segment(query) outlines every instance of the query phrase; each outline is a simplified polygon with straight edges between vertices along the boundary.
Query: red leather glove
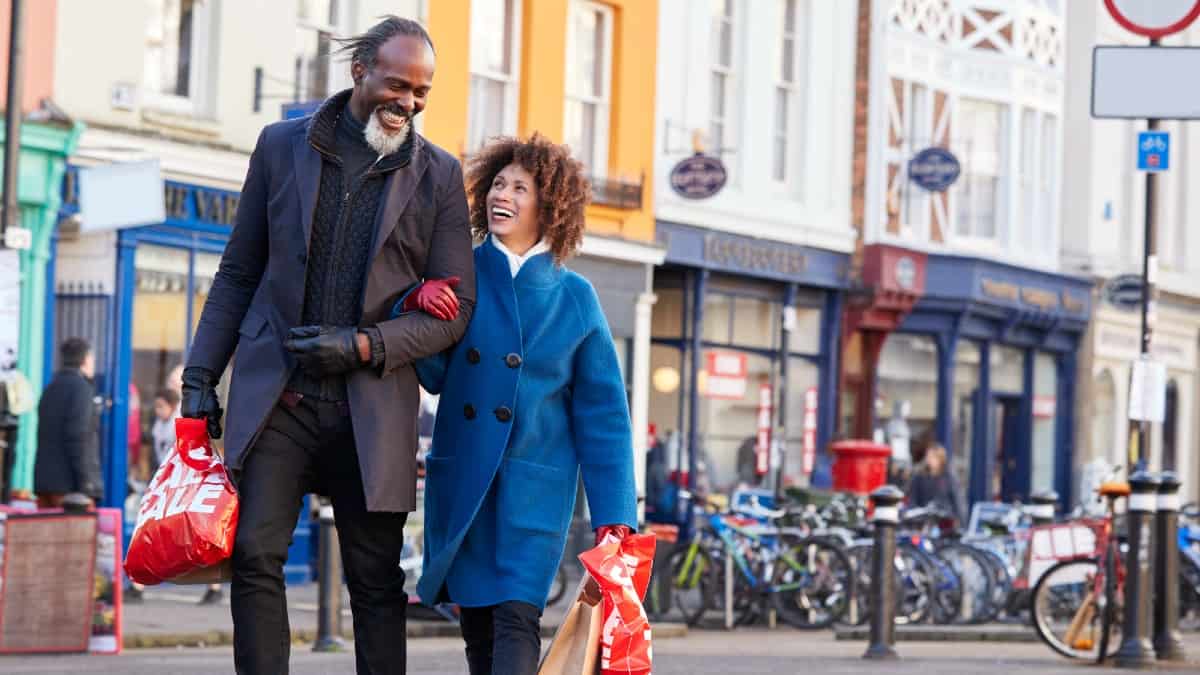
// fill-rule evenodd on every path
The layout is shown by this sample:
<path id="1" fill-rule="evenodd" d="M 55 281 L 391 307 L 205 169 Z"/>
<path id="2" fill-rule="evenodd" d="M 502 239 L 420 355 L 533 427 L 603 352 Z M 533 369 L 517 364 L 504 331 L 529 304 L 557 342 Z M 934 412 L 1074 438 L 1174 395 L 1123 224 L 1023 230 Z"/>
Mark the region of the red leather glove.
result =
<path id="1" fill-rule="evenodd" d="M 459 301 L 453 289 L 457 287 L 461 281 L 460 277 L 455 276 L 444 279 L 438 279 L 426 280 L 406 296 L 402 309 L 406 312 L 419 310 L 445 321 L 450 321 L 457 317 L 459 309 Z"/>
<path id="2" fill-rule="evenodd" d="M 625 525 L 605 525 L 595 529 L 595 545 L 599 545 L 605 539 L 606 535 L 611 534 L 619 540 L 622 540 L 632 533 L 631 528 Z"/>

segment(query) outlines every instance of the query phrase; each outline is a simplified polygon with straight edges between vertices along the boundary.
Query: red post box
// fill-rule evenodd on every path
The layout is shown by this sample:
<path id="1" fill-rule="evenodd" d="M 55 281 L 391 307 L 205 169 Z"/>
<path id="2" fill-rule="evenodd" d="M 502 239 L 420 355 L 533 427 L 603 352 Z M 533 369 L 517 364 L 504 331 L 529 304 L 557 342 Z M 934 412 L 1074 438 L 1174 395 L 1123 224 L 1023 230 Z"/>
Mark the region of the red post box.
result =
<path id="1" fill-rule="evenodd" d="M 891 448 L 887 445 L 875 443 L 867 440 L 845 440 L 833 443 L 831 447 L 834 457 L 832 468 L 833 489 L 838 492 L 849 492 L 866 496 L 887 482 L 888 461 L 891 454 Z"/>

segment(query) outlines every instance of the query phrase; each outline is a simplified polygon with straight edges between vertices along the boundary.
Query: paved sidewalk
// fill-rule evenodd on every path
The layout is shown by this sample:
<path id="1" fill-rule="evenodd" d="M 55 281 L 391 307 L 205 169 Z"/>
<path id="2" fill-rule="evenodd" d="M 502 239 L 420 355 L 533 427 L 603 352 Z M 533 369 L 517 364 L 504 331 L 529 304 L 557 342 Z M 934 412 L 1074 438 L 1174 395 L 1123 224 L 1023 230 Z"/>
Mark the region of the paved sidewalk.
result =
<path id="1" fill-rule="evenodd" d="M 220 604 L 206 605 L 197 604 L 204 591 L 204 586 L 162 586 L 146 588 L 142 604 L 124 604 L 123 642 L 126 649 L 139 648 L 228 645 L 232 643 L 232 629 L 227 584 L 224 598 Z M 311 583 L 287 588 L 290 628 L 295 642 L 311 642 L 315 640 L 318 620 L 317 584 Z M 418 605 L 410 605 L 407 633 L 410 638 L 460 637 L 458 625 L 437 617 L 433 611 Z M 566 600 L 547 608 L 542 620 L 543 632 L 547 638 L 552 636 L 566 611 Z M 349 596 L 343 586 L 342 613 L 342 634 L 347 639 L 353 638 Z M 682 625 L 656 624 L 655 635 L 663 638 L 678 637 L 687 632 Z"/>

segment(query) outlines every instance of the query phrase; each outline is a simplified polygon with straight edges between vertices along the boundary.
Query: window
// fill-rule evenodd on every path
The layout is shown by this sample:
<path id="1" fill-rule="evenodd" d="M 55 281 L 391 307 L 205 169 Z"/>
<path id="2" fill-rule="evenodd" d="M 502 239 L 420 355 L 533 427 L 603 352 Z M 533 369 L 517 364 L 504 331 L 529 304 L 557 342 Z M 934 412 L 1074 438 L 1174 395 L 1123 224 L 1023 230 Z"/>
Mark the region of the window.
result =
<path id="1" fill-rule="evenodd" d="M 778 0 L 782 16 L 780 22 L 781 35 L 775 95 L 775 123 L 773 145 L 772 178 L 781 183 L 792 183 L 795 164 L 794 159 L 799 155 L 795 143 L 797 125 L 794 120 L 798 113 L 800 93 L 799 75 L 800 71 L 798 37 L 798 15 L 797 0 Z"/>
<path id="2" fill-rule="evenodd" d="M 147 0 L 149 9 L 146 30 L 144 62 L 144 75 L 145 99 L 151 106 L 168 108 L 178 112 L 192 113 L 198 111 L 201 103 L 206 69 L 203 59 L 209 52 L 207 41 L 210 4 L 199 0 Z"/>
<path id="3" fill-rule="evenodd" d="M 567 90 L 565 117 L 565 139 L 577 158 L 585 164 L 594 176 L 607 175 L 609 128 L 609 111 L 611 100 L 612 12 L 610 8 L 596 3 L 577 1 L 572 3 L 568 25 L 566 74 Z"/>
<path id="4" fill-rule="evenodd" d="M 903 147 L 908 149 L 907 155 L 911 156 L 931 145 L 931 120 L 930 89 L 925 85 L 913 83 L 909 92 L 907 137 L 903 141 Z M 907 180 L 901 189 L 905 196 L 903 200 L 904 214 L 902 225 L 910 234 L 914 231 L 927 237 L 932 209 L 930 192 Z"/>
<path id="5" fill-rule="evenodd" d="M 957 197 L 956 233 L 961 237 L 985 239 L 998 239 L 1000 234 L 1003 181 L 1005 127 L 1004 122 L 1004 107 L 997 103 L 964 98 L 960 100 L 958 108 L 958 131 L 964 158 L 964 175 Z"/>
<path id="6" fill-rule="evenodd" d="M 710 126 L 709 133 L 710 151 L 717 154 L 723 149 L 731 147 L 733 116 L 734 84 L 734 0 L 712 0 L 712 52 Z"/>
<path id="7" fill-rule="evenodd" d="M 1038 124 L 1037 113 L 1032 110 L 1024 110 L 1022 114 L 1020 146 L 1020 165 L 1019 187 L 1017 197 L 1020 203 L 1017 212 L 1020 216 L 1021 221 L 1017 226 L 1023 232 L 1027 233 L 1034 225 L 1037 219 L 1037 201 L 1041 190 L 1035 190 L 1036 172 L 1038 156 Z M 1021 244 L 1029 244 L 1028 240 Z"/>
<path id="8" fill-rule="evenodd" d="M 486 139 L 500 135 L 516 134 L 517 114 L 520 4 L 519 0 L 473 0 L 471 8 L 470 74 L 470 95 L 467 150 L 472 152 L 482 147 Z"/>
<path id="9" fill-rule="evenodd" d="M 338 23 L 339 0 L 297 0 L 296 50 L 293 75 L 294 99 L 298 101 L 313 101 L 325 99 L 330 93 L 330 60 L 332 40 Z"/>
<path id="10" fill-rule="evenodd" d="M 1042 115 L 1042 130 L 1040 142 L 1042 165 L 1038 191 L 1039 199 L 1039 232 L 1057 231 L 1058 220 L 1056 211 L 1057 201 L 1055 197 L 1057 190 L 1058 167 L 1059 161 L 1057 139 L 1057 119 L 1051 115 Z"/>

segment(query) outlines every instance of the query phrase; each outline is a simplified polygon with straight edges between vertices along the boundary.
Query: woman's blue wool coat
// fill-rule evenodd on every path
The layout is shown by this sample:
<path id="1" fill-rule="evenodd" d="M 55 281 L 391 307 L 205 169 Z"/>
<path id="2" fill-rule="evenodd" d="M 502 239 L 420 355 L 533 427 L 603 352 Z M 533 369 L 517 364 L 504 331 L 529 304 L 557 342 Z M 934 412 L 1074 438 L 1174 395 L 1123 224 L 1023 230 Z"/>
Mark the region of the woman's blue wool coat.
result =
<path id="1" fill-rule="evenodd" d="M 424 527 L 424 565 L 417 591 L 427 604 L 448 599 L 465 607 L 488 606 L 515 599 L 543 608 L 563 552 L 574 507 L 578 478 L 581 474 L 593 526 L 619 524 L 637 527 L 631 427 L 625 388 L 613 341 L 595 289 L 581 276 L 555 264 L 547 252 L 528 259 L 513 279 L 505 256 L 488 240 L 475 249 L 478 302 L 464 339 L 448 351 L 415 364 L 422 386 L 440 397 L 431 450 L 426 460 Z"/>

